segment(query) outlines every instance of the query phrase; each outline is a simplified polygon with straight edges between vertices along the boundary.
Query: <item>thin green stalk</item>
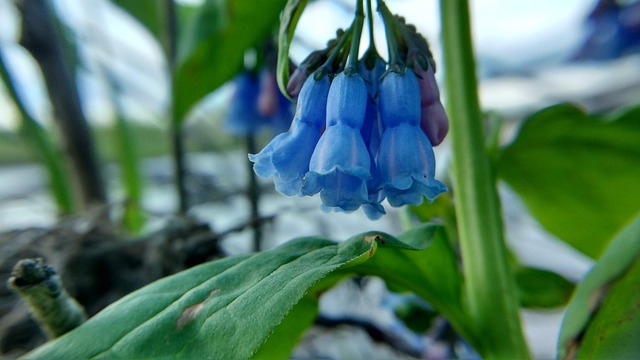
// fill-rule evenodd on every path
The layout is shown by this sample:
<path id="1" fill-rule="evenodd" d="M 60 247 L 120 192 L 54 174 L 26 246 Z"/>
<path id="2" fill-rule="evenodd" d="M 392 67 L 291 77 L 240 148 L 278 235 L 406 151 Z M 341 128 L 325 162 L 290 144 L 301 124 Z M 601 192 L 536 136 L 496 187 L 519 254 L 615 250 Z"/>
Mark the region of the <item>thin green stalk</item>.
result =
<path id="1" fill-rule="evenodd" d="M 369 49 L 375 52 L 377 52 L 375 44 L 374 32 L 374 28 L 373 17 L 374 17 L 372 7 L 372 0 L 367 0 L 367 9 L 369 37 Z"/>
<path id="2" fill-rule="evenodd" d="M 403 63 L 399 54 L 397 40 L 395 32 L 394 21 L 393 16 L 390 11 L 382 0 L 378 0 L 377 5 L 377 11 L 380 13 L 384 23 L 385 30 L 388 47 L 389 59 L 389 66 L 402 65 Z"/>
<path id="3" fill-rule="evenodd" d="M 260 206 L 260 190 L 257 177 L 253 169 L 253 163 L 247 160 L 249 175 L 249 179 L 247 193 L 251 211 L 251 218 L 250 222 L 253 230 L 253 252 L 259 252 L 262 250 L 262 223 L 260 217 L 259 204 Z M 255 136 L 251 134 L 246 136 L 247 152 L 254 155 L 257 151 Z"/>
<path id="4" fill-rule="evenodd" d="M 180 215 L 185 215 L 188 209 L 188 195 L 186 187 L 186 178 L 187 174 L 183 134 L 181 125 L 183 122 L 178 119 L 178 112 L 176 107 L 177 91 L 175 84 L 177 53 L 177 46 L 178 36 L 176 6 L 173 0 L 165 0 L 166 31 L 165 35 L 164 42 L 171 82 L 170 84 L 171 94 L 171 117 L 170 121 L 171 127 L 171 134 L 174 164 L 175 178 L 178 195 L 179 205 L 178 211 Z"/>
<path id="5" fill-rule="evenodd" d="M 364 23 L 364 10 L 362 0 L 357 0 L 357 4 L 354 22 L 353 27 L 353 36 L 350 48 L 348 63 L 347 68 L 352 69 L 351 71 L 357 72 L 359 51 L 360 45 L 360 41 Z"/>
<path id="6" fill-rule="evenodd" d="M 484 144 L 470 27 L 468 0 L 440 0 L 446 78 L 447 102 L 451 124 L 451 138 L 454 158 L 452 175 L 465 279 L 466 303 L 476 331 L 481 337 L 481 348 L 477 349 L 484 359 L 525 359 L 529 357 L 520 322 L 514 279 L 508 265 L 501 214 L 494 175 Z"/>
<path id="7" fill-rule="evenodd" d="M 121 180 L 125 190 L 126 198 L 124 206 L 123 222 L 127 229 L 135 233 L 141 230 L 146 220 L 141 206 L 143 183 L 139 165 L 139 158 L 135 135 L 129 120 L 125 118 L 126 111 L 119 96 L 122 92 L 121 86 L 115 76 L 103 60 L 98 60 L 97 65 L 97 73 L 105 83 L 108 98 L 115 111 L 115 126 L 118 144 L 116 145 L 120 161 L 121 170 Z M 90 27 L 86 34 L 91 40 L 101 44 L 106 53 L 113 55 L 112 45 L 109 38 L 96 28 Z M 83 5 L 85 13 L 89 14 L 100 24 L 105 21 L 103 12 L 86 1 Z"/>
<path id="8" fill-rule="evenodd" d="M 320 76 L 333 73 L 333 64 L 338 58 L 340 54 L 342 49 L 351 39 L 355 22 L 354 20 L 351 25 L 339 38 L 336 45 L 331 51 L 326 61 L 315 71 L 316 80 L 318 80 Z"/>
<path id="9" fill-rule="evenodd" d="M 72 214 L 75 210 L 75 203 L 73 193 L 71 189 L 71 181 L 68 177 L 60 152 L 56 149 L 47 132 L 38 121 L 33 118 L 26 109 L 25 105 L 20 97 L 6 65 L 2 54 L 0 50 L 0 77 L 4 82 L 10 96 L 16 105 L 22 118 L 22 131 L 28 139 L 29 138 L 42 160 L 47 170 L 51 184 L 50 188 L 52 192 L 60 213 L 64 215 Z"/>

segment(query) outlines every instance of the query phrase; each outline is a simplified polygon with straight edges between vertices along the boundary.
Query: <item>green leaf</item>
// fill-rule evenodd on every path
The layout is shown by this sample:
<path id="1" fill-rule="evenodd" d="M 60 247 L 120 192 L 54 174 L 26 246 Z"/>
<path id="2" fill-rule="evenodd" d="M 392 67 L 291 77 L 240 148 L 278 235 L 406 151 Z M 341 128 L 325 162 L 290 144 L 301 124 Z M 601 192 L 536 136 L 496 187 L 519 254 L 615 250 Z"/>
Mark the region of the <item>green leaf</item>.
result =
<path id="1" fill-rule="evenodd" d="M 114 0 L 112 1 L 128 12 L 151 32 L 155 36 L 159 39 L 165 31 L 164 24 L 162 20 L 163 11 L 162 6 L 166 1 L 160 0 L 146 0 L 142 1 L 138 0 Z"/>
<path id="2" fill-rule="evenodd" d="M 312 325 L 318 314 L 318 299 L 311 296 L 306 296 L 299 302 L 298 302 L 287 316 L 271 335 L 266 342 L 252 358 L 269 360 L 278 359 L 288 359 L 292 351 L 299 341 L 304 331 Z"/>
<path id="3" fill-rule="evenodd" d="M 640 108 L 633 109 L 612 120 L 605 121 L 591 117 L 572 105 L 565 104 L 551 107 L 532 115 L 524 124 L 516 140 L 504 149 L 497 163 L 499 176 L 507 182 L 523 199 L 532 213 L 546 229 L 590 257 L 598 258 L 614 234 L 640 210 L 640 193 L 637 189 L 640 176 Z"/>
<path id="4" fill-rule="evenodd" d="M 515 271 L 516 281 L 518 288 L 519 297 L 521 306 L 528 308 L 553 308 L 563 306 L 569 301 L 574 289 L 574 285 L 563 277 L 555 273 L 543 270 L 530 268 L 520 267 Z"/>
<path id="5" fill-rule="evenodd" d="M 383 238 L 375 256 L 354 268 L 345 270 L 367 275 L 374 275 L 383 278 L 390 287 L 397 290 L 409 290 L 421 297 L 449 320 L 457 331 L 475 347 L 479 344 L 479 340 L 463 307 L 462 300 L 462 277 L 458 267 L 456 255 L 450 245 L 443 227 L 427 224 L 408 231 L 396 238 Z"/>
<path id="6" fill-rule="evenodd" d="M 640 357 L 640 344 L 637 337 L 640 332 L 640 263 L 640 215 L 635 220 L 622 230 L 612 241 L 598 262 L 579 285 L 567 309 L 561 329 L 558 345 L 559 358 L 572 359 L 577 354 L 578 358 L 605 359 L 630 359 Z"/>
<path id="7" fill-rule="evenodd" d="M 377 233 L 365 233 L 342 243 L 316 238 L 304 238 L 295 240 L 268 252 L 229 258 L 205 264 L 158 281 L 119 300 L 68 334 L 39 348 L 26 356 L 31 359 L 72 358 L 146 358 L 165 357 L 231 359 L 245 359 L 254 355 L 272 333 L 278 340 L 301 330 L 299 326 L 284 318 L 291 312 L 304 318 L 303 324 L 308 324 L 310 317 L 303 314 L 308 312 L 309 304 L 298 303 L 310 289 L 329 274 L 343 267 L 356 265 L 374 255 L 377 247 L 376 238 L 392 239 L 389 235 Z M 283 354 L 282 344 L 267 342 L 265 346 Z M 284 328 L 278 329 L 280 323 Z"/>
<path id="8" fill-rule="evenodd" d="M 322 292 L 348 276 L 359 275 L 376 275 L 382 277 L 390 286 L 415 292 L 451 321 L 456 330 L 474 346 L 479 344 L 480 339 L 464 308 L 462 301 L 462 281 L 456 258 L 442 227 L 427 224 L 404 233 L 397 238 L 380 232 L 364 233 L 341 243 L 314 237 L 298 239 L 267 252 L 229 258 L 201 265 L 156 282 L 119 300 L 70 333 L 35 350 L 27 358 L 151 358 L 158 357 L 242 359 L 251 357 L 264 358 L 286 358 L 305 329 L 312 323 L 317 311 L 317 300 Z"/>
<path id="9" fill-rule="evenodd" d="M 180 49 L 178 63 L 174 83 L 176 121 L 181 122 L 191 107 L 205 96 L 229 80 L 242 69 L 245 51 L 249 48 L 259 46 L 271 35 L 277 23 L 286 0 L 208 0 L 201 7 L 190 22 L 185 26 L 186 30 L 181 38 L 183 45 Z"/>
<path id="10" fill-rule="evenodd" d="M 286 5 L 283 11 L 278 36 L 278 45 L 277 74 L 277 81 L 281 92 L 287 96 L 287 91 L 286 89 L 289 77 L 289 51 L 298 21 L 309 0 L 289 0 Z"/>
<path id="11" fill-rule="evenodd" d="M 55 144 L 47 130 L 29 113 L 16 85 L 1 50 L 0 51 L 0 78 L 6 87 L 8 94 L 11 98 L 16 106 L 21 117 L 21 127 L 20 132 L 30 143 L 33 149 L 37 154 L 47 170 L 50 183 L 50 188 L 60 213 L 65 215 L 72 214 L 75 210 L 75 201 L 71 181 L 65 167 L 62 153 Z"/>

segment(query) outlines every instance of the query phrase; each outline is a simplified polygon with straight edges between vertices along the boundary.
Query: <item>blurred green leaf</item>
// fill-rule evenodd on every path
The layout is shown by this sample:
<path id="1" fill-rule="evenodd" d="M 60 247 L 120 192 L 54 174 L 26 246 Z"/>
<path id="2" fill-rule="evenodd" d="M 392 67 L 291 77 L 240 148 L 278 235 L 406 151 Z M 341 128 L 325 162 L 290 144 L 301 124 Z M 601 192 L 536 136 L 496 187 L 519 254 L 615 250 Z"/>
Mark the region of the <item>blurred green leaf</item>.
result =
<path id="1" fill-rule="evenodd" d="M 390 288 L 397 290 L 405 290 L 412 291 L 426 301 L 449 320 L 457 331 L 475 347 L 479 344 L 478 338 L 472 329 L 472 325 L 464 309 L 462 301 L 462 276 L 458 266 L 456 255 L 447 238 L 445 230 L 441 226 L 425 224 L 399 235 L 397 240 L 392 238 L 382 239 L 376 255 L 368 261 L 348 270 L 361 274 L 378 276 L 384 279 Z"/>
<path id="2" fill-rule="evenodd" d="M 192 20 L 185 26 L 185 31 L 181 36 L 181 45 L 178 57 L 178 65 L 174 79 L 175 107 L 176 121 L 181 122 L 191 107 L 205 96 L 229 80 L 242 69 L 245 51 L 251 47 L 261 46 L 263 42 L 271 36 L 279 20 L 279 15 L 287 0 L 207 0 L 193 16 Z"/>
<path id="3" fill-rule="evenodd" d="M 17 108 L 22 120 L 20 132 L 30 143 L 47 170 L 50 183 L 50 188 L 60 213 L 65 215 L 72 214 L 75 209 L 75 201 L 70 179 L 65 166 L 62 153 L 57 147 L 49 133 L 28 111 L 24 102 L 20 95 L 4 57 L 0 48 L 0 78 L 6 87 L 7 91 Z"/>
<path id="4" fill-rule="evenodd" d="M 521 306 L 528 308 L 551 308 L 564 306 L 569 301 L 574 289 L 574 285 L 563 277 L 555 273 L 543 270 L 530 268 L 520 267 L 515 272 Z"/>
<path id="5" fill-rule="evenodd" d="M 559 358 L 566 359 L 579 358 L 602 359 L 631 359 L 640 357 L 640 344 L 638 340 L 640 329 L 640 216 L 615 236 L 599 261 L 579 285 L 567 309 L 561 329 L 558 345 Z"/>
<path id="6" fill-rule="evenodd" d="M 408 328 L 417 333 L 424 333 L 430 329 L 434 319 L 438 318 L 438 313 L 417 301 L 408 300 L 394 307 L 394 313 Z"/>
<path id="7" fill-rule="evenodd" d="M 286 89 L 289 77 L 289 51 L 298 21 L 309 0 L 288 0 L 282 15 L 278 35 L 278 50 L 277 71 L 277 81 L 281 92 L 288 96 Z"/>
<path id="8" fill-rule="evenodd" d="M 168 0 L 146 0 L 142 1 L 138 0 L 113 0 L 113 2 L 125 10 L 149 30 L 156 38 L 160 39 L 166 30 L 163 20 L 163 4 Z"/>
<path id="9" fill-rule="evenodd" d="M 589 116 L 573 105 L 563 104 L 545 109 L 531 116 L 522 127 L 516 140 L 502 151 L 497 164 L 498 175 L 508 183 L 523 199 L 532 213 L 546 229 L 592 258 L 598 258 L 614 234 L 640 210 L 640 191 L 637 190 L 640 178 L 640 108 L 634 108 L 615 118 L 606 121 Z"/>

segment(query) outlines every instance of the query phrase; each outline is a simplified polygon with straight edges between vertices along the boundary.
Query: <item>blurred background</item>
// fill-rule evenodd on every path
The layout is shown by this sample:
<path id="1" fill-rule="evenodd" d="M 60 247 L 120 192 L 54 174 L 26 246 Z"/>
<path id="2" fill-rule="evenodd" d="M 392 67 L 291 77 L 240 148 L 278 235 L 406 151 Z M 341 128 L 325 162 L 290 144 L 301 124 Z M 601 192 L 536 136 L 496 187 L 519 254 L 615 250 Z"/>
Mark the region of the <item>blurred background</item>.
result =
<path id="1" fill-rule="evenodd" d="M 251 176 L 247 162 L 247 137 L 225 133 L 224 123 L 236 86 L 230 80 L 188 110 L 178 127 L 172 118 L 172 86 L 188 93 L 189 83 L 180 83 L 171 77 L 172 61 L 164 37 L 120 7 L 126 1 L 88 0 L 50 0 L 56 29 L 60 30 L 78 92 L 78 101 L 92 137 L 104 193 L 92 194 L 108 205 L 97 210 L 67 203 L 52 193 L 55 183 L 46 154 L 61 154 L 71 150 L 54 117 L 56 105 L 36 60 L 20 42 L 23 14 L 13 0 L 0 0 L 0 53 L 6 74 L 0 87 L 0 238 L 3 254 L 0 265 L 3 282 L 21 249 L 16 246 L 65 222 L 80 234 L 83 226 L 93 229 L 103 215 L 127 225 L 115 233 L 154 235 L 175 221 L 175 214 L 185 207 L 175 186 L 176 170 L 174 160 L 176 128 L 183 142 L 185 181 L 188 201 L 186 214 L 193 223 L 208 226 L 225 256 L 250 251 L 259 222 L 263 249 L 272 248 L 294 237 L 317 234 L 340 240 L 371 228 L 397 234 L 408 220 L 406 213 L 387 207 L 388 215 L 373 223 L 359 212 L 348 214 L 323 214 L 319 209 L 319 198 L 289 199 L 275 192 L 269 181 L 259 181 L 260 201 L 247 196 Z M 562 102 L 571 102 L 591 113 L 601 113 L 638 104 L 640 90 L 640 0 L 543 0 L 532 2 L 501 0 L 471 0 L 473 29 L 482 109 L 491 117 L 500 117 L 499 144 L 507 144 L 513 139 L 522 120 L 539 109 Z M 592 264 L 592 260 L 555 239 L 532 218 L 518 196 L 502 183 L 501 190 L 508 240 L 522 263 L 555 272 L 572 282 L 578 281 Z M 337 28 L 349 26 L 355 8 L 352 0 L 319 0 L 311 2 L 301 18 L 290 53 L 295 64 L 312 51 L 323 48 Z M 439 67 L 436 76 L 440 82 L 442 74 L 438 1 L 426 0 L 388 0 L 388 7 L 414 25 L 429 41 Z M 349 289 L 339 288 L 322 304 L 324 313 L 338 316 L 390 305 L 384 285 L 371 279 L 356 296 Z M 555 345 L 562 309 L 523 312 L 528 338 L 538 359 L 555 357 Z M 429 341 L 404 334 L 409 352 L 371 347 L 373 354 L 353 353 L 362 349 L 343 340 L 342 353 L 322 355 L 335 359 L 348 354 L 359 357 L 415 356 Z M 13 338 L 18 320 L 4 316 L 0 322 L 1 354 L 26 337 Z M 319 331 L 309 336 L 308 346 L 297 353 L 299 358 L 314 358 L 325 349 L 321 341 L 339 341 Z M 185 25 L 203 5 L 202 0 L 176 0 L 175 17 Z M 447 140 L 435 149 L 441 178 L 446 176 L 450 156 Z M 251 137 L 259 149 L 267 143 L 272 133 L 265 129 Z M 395 324 L 392 316 L 369 320 L 383 328 Z M 384 39 L 381 23 L 376 19 L 376 39 Z M 359 331 L 349 331 L 359 341 L 371 341 Z M 8 315 L 15 305 L 6 303 L 0 311 Z M 340 309 L 346 295 L 354 306 Z M 76 216 L 86 210 L 83 215 L 98 214 L 88 219 Z M 6 83 L 10 77 L 15 94 Z"/>

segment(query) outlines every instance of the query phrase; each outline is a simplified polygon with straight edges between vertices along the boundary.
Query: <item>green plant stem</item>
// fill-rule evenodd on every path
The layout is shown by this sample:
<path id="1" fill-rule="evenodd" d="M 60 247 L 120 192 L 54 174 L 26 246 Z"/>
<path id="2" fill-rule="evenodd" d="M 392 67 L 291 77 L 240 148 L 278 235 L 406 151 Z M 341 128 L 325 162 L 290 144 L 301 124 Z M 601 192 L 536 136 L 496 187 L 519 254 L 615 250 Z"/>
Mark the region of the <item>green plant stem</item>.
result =
<path id="1" fill-rule="evenodd" d="M 351 43 L 347 68 L 353 69 L 351 70 L 357 73 L 359 51 L 360 45 L 360 41 L 364 23 L 364 10 L 362 0 L 357 0 L 357 4 L 356 8 L 355 19 L 353 25 L 353 35 Z"/>
<path id="2" fill-rule="evenodd" d="M 375 44 L 374 29 L 374 25 L 373 18 L 374 16 L 372 8 L 372 0 L 367 0 L 367 13 L 368 19 L 367 17 L 368 22 L 369 40 L 370 44 L 369 45 L 369 49 L 372 49 L 372 51 L 377 52 Z"/>
<path id="3" fill-rule="evenodd" d="M 181 124 L 184 122 L 178 119 L 178 110 L 176 106 L 177 92 L 178 90 L 175 85 L 177 54 L 177 46 L 178 36 L 176 6 L 173 0 L 165 0 L 166 31 L 164 41 L 171 81 L 170 85 L 171 97 L 171 117 L 170 121 L 171 127 L 171 135 L 173 154 L 176 186 L 178 194 L 178 214 L 185 215 L 188 209 L 188 194 L 186 188 L 186 178 L 187 174 L 186 167 L 184 144 Z"/>
<path id="4" fill-rule="evenodd" d="M 326 61 L 316 71 L 314 75 L 317 81 L 324 75 L 333 73 L 333 65 L 336 60 L 340 54 L 342 49 L 351 39 L 355 22 L 354 20 L 351 25 L 338 39 L 337 43 L 330 53 Z"/>
<path id="5" fill-rule="evenodd" d="M 454 155 L 453 169 L 453 182 L 465 280 L 466 303 L 477 334 L 481 337 L 481 348 L 477 349 L 484 359 L 524 359 L 529 357 L 520 322 L 514 279 L 508 265 L 501 215 L 494 176 L 484 144 L 470 27 L 468 4 L 466 0 L 440 0 L 446 79 L 447 102 L 451 124 L 451 138 Z"/>
<path id="6" fill-rule="evenodd" d="M 253 163 L 247 160 L 248 167 L 249 179 L 247 191 L 247 195 L 250 205 L 250 214 L 251 218 L 250 222 L 253 230 L 253 252 L 259 252 L 262 250 L 262 223 L 260 217 L 259 204 L 260 206 L 260 190 L 258 180 L 253 168 Z M 246 136 L 247 152 L 250 154 L 254 154 L 258 152 L 254 135 L 251 134 Z"/>
<path id="7" fill-rule="evenodd" d="M 380 13 L 383 20 L 388 47 L 389 59 L 389 66 L 397 65 L 401 65 L 402 61 L 398 49 L 398 45 L 395 31 L 394 22 L 393 16 L 390 11 L 382 0 L 378 0 L 377 5 L 377 11 Z"/>

